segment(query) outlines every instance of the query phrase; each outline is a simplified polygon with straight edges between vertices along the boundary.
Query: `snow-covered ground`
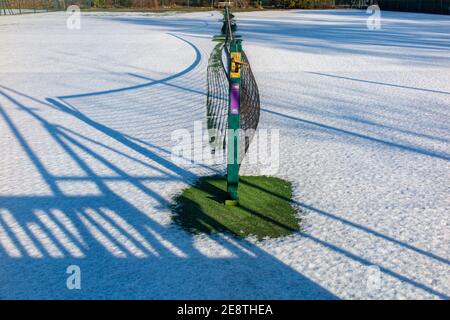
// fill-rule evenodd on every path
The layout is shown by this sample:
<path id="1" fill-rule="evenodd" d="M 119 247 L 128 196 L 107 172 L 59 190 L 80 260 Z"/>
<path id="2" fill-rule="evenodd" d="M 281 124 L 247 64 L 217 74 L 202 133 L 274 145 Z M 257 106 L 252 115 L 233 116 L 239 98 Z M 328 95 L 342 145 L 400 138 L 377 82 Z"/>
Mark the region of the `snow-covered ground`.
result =
<path id="1" fill-rule="evenodd" d="M 446 16 L 383 12 L 382 30 L 368 31 L 365 11 L 298 11 L 256 12 L 235 14 L 261 93 L 262 109 L 260 128 L 279 128 L 281 136 L 280 168 L 277 175 L 294 182 L 296 204 L 302 208 L 302 232 L 283 239 L 261 241 L 239 240 L 226 236 L 192 236 L 171 224 L 170 199 L 198 176 L 223 171 L 222 166 L 182 165 L 171 162 L 171 131 L 182 128 L 192 129 L 195 121 L 205 121 L 206 60 L 214 44 L 210 37 L 220 31 L 219 12 L 181 14 L 93 13 L 82 15 L 81 30 L 66 29 L 67 14 L 57 13 L 0 17 L 0 298 L 302 298 L 307 299 L 450 298 L 450 19 Z M 66 268 L 73 264 L 81 267 L 81 290 L 66 289 Z M 245 167 L 243 173 L 255 173 L 255 168 Z"/>

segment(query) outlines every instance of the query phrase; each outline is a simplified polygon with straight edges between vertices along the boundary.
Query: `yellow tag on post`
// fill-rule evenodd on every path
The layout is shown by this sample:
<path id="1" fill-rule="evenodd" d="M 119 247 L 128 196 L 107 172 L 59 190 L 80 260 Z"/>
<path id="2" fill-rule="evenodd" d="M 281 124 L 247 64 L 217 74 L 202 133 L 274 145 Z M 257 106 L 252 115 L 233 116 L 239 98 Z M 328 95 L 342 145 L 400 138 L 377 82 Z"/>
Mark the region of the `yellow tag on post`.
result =
<path id="1" fill-rule="evenodd" d="M 231 52 L 231 64 L 230 77 L 233 78 L 240 78 L 241 74 L 241 68 L 240 64 L 241 58 L 241 53 L 239 52 Z"/>

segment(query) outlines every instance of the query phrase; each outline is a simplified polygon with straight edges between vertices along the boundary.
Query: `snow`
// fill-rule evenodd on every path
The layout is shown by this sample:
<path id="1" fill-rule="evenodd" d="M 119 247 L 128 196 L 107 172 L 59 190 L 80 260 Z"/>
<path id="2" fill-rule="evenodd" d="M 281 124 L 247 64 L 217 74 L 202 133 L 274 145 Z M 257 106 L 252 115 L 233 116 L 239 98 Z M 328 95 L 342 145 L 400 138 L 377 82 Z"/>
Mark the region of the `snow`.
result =
<path id="1" fill-rule="evenodd" d="M 260 128 L 280 128 L 280 166 L 277 176 L 293 181 L 295 204 L 302 209 L 302 231 L 278 240 L 237 240 L 227 235 L 191 236 L 171 223 L 170 199 L 199 176 L 223 172 L 223 166 L 175 164 L 170 157 L 172 130 L 184 128 L 192 130 L 195 121 L 205 120 L 206 61 L 214 45 L 210 37 L 220 31 L 219 12 L 181 14 L 105 13 L 83 13 L 80 30 L 67 30 L 65 13 L 45 13 L 0 17 L 0 151 L 0 298 L 165 298 L 448 299 L 450 295 L 450 221 L 449 217 L 450 145 L 450 20 L 447 16 L 382 12 L 382 30 L 368 31 L 364 10 L 310 11 L 295 10 L 237 13 L 238 25 L 261 92 L 262 110 Z M 73 263 L 81 268 L 81 290 L 66 289 L 66 268 Z M 260 173 L 254 166 L 244 166 L 243 173 Z"/>

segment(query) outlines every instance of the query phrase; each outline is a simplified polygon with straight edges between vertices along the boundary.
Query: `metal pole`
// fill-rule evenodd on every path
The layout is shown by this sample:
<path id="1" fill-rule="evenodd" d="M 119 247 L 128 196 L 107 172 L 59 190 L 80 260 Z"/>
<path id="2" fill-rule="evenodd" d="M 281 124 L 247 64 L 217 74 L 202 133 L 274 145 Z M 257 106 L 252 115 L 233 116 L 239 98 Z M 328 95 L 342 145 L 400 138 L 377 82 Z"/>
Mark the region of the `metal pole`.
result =
<path id="1" fill-rule="evenodd" d="M 240 96 L 241 74 L 241 65 L 240 65 L 242 48 L 240 39 L 230 42 L 230 73 L 229 100 L 228 123 L 228 131 L 227 170 L 227 190 L 230 200 L 238 201 L 239 163 L 239 140 L 240 118 Z"/>
<path id="2" fill-rule="evenodd" d="M 226 17 L 226 22 L 228 25 L 228 30 L 230 43 L 229 75 L 229 106 L 228 115 L 227 168 L 227 191 L 229 199 L 225 204 L 236 205 L 238 200 L 239 164 L 239 140 L 240 118 L 240 97 L 241 75 L 241 59 L 242 51 L 241 40 L 233 37 L 231 22 L 229 18 L 229 10 L 227 6 L 225 9 Z"/>

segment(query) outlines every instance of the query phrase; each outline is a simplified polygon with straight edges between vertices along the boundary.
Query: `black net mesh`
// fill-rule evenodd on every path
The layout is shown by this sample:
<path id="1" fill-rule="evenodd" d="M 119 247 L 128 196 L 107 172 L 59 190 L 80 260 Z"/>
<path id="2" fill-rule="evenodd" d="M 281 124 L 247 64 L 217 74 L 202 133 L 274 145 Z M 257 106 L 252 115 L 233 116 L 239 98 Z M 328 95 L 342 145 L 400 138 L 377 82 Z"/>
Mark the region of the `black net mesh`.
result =
<path id="1" fill-rule="evenodd" d="M 236 41 L 233 34 L 236 29 L 236 24 L 232 17 L 225 15 L 222 30 L 224 37 L 224 41 L 215 46 L 210 56 L 207 71 L 207 117 L 208 129 L 212 129 L 210 136 L 210 143 L 213 154 L 219 149 L 225 150 L 226 144 L 227 125 L 229 90 L 229 81 L 226 69 L 228 66 L 228 61 L 224 61 L 229 54 L 229 46 L 231 41 Z M 243 161 L 258 126 L 260 114 L 260 100 L 258 87 L 250 66 L 249 61 L 244 51 L 242 51 L 241 79 L 240 100 L 240 129 L 239 164 Z"/>
<path id="2" fill-rule="evenodd" d="M 214 48 L 210 56 L 207 71 L 207 126 L 209 130 L 211 151 L 214 153 L 220 149 L 225 150 L 226 144 L 227 117 L 228 113 L 228 94 L 229 82 L 222 59 L 222 52 L 224 47 L 224 43 L 219 43 Z"/>
<path id="3" fill-rule="evenodd" d="M 260 100 L 258 87 L 245 52 L 242 52 L 242 61 L 246 64 L 242 65 L 241 76 L 240 115 L 240 127 L 242 131 L 241 140 L 241 148 L 245 151 L 240 153 L 240 161 L 241 163 L 250 146 L 251 141 L 253 138 L 259 122 L 260 112 Z"/>

